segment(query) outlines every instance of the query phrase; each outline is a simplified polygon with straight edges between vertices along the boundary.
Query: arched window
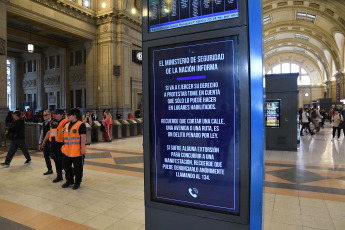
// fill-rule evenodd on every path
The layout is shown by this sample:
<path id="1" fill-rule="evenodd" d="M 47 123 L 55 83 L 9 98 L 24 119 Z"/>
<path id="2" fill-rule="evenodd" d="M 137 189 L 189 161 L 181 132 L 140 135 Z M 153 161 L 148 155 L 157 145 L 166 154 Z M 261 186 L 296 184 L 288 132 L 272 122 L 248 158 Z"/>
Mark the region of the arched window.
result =
<path id="1" fill-rule="evenodd" d="M 90 9 L 91 7 L 91 0 L 83 0 L 82 3 L 83 6 Z"/>
<path id="2" fill-rule="evenodd" d="M 266 73 L 269 74 L 276 74 L 295 73 L 299 73 L 299 75 L 297 83 L 299 85 L 311 85 L 310 77 L 309 76 L 306 70 L 298 65 L 291 63 L 283 63 L 275 66 Z"/>

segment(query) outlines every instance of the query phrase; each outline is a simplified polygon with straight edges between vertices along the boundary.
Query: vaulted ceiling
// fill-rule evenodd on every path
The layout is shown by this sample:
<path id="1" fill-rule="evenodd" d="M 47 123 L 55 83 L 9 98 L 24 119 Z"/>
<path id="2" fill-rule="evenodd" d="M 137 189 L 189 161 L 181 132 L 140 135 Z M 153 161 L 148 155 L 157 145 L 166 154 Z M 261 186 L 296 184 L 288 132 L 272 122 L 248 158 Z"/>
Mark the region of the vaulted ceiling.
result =
<path id="1" fill-rule="evenodd" d="M 289 62 L 299 65 L 307 71 L 311 79 L 311 83 L 315 85 L 319 85 L 324 83 L 340 72 L 345 73 L 345 0 L 311 0 L 307 1 L 295 0 L 263 0 L 264 46 L 264 55 L 266 72 L 278 64 Z"/>

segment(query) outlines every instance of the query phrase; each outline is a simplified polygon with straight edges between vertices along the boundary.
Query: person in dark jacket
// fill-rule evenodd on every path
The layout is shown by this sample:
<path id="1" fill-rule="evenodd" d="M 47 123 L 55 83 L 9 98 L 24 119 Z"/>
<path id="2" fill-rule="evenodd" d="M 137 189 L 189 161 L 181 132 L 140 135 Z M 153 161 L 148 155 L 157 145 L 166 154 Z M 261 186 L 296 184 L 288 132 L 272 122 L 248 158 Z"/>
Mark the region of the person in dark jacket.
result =
<path id="1" fill-rule="evenodd" d="M 42 174 L 44 175 L 48 175 L 53 173 L 52 166 L 50 158 L 50 151 L 51 153 L 50 146 L 50 142 L 51 141 L 47 140 L 45 145 L 43 149 L 43 147 L 42 144 L 45 137 L 48 132 L 49 130 L 50 132 L 51 115 L 50 111 L 46 110 L 43 113 L 44 120 L 40 136 L 39 143 L 39 149 L 40 151 L 43 150 L 45 160 L 48 171 Z"/>
<path id="2" fill-rule="evenodd" d="M 14 120 L 11 124 L 9 128 L 5 133 L 12 141 L 8 152 L 6 157 L 5 162 L 1 163 L 1 166 L 8 167 L 9 167 L 12 160 L 18 148 L 20 148 L 22 151 L 26 159 L 25 164 L 27 164 L 31 162 L 31 158 L 29 153 L 26 147 L 25 140 L 25 124 L 23 119 L 21 119 L 21 112 L 19 111 L 15 111 L 12 116 Z"/>

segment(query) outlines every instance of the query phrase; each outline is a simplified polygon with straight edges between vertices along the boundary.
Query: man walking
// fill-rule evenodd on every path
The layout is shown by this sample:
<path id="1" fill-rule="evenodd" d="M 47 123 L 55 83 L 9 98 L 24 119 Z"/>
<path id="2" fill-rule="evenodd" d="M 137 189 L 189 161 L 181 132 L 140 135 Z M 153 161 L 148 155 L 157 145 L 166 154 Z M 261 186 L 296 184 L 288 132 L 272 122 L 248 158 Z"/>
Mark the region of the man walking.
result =
<path id="1" fill-rule="evenodd" d="M 309 119 L 308 121 L 309 114 L 307 113 L 308 109 L 309 108 L 305 108 L 305 110 L 303 111 L 301 115 L 302 123 L 302 128 L 300 132 L 300 136 L 304 136 L 303 132 L 304 128 L 308 129 L 308 130 L 311 135 L 315 135 L 314 134 L 311 130 L 309 124 Z"/>
<path id="2" fill-rule="evenodd" d="M 11 144 L 5 160 L 5 162 L 1 163 L 1 166 L 8 167 L 9 167 L 12 160 L 18 148 L 20 148 L 22 151 L 26 159 L 25 164 L 27 164 L 31 162 L 31 158 L 29 153 L 26 147 L 25 140 L 25 125 L 24 121 L 21 117 L 21 112 L 19 111 L 15 111 L 12 115 L 14 120 L 11 124 L 9 128 L 5 133 L 11 140 Z"/>

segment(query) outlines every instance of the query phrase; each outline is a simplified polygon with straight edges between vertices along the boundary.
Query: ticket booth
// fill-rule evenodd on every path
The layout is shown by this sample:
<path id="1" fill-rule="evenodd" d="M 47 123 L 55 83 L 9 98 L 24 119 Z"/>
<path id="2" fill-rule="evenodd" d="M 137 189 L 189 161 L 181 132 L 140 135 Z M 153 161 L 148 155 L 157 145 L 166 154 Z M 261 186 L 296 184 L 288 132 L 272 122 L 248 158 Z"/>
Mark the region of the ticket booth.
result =
<path id="1" fill-rule="evenodd" d="M 219 2 L 215 1 L 186 1 L 144 0 L 143 5 L 143 69 L 144 111 L 148 111 L 144 119 L 145 206 L 145 229 L 158 230 L 163 228 L 167 230 L 208 229 L 232 229 L 245 230 L 262 229 L 263 162 L 264 125 L 263 118 L 263 94 L 261 2 L 254 0 L 239 0 Z"/>

